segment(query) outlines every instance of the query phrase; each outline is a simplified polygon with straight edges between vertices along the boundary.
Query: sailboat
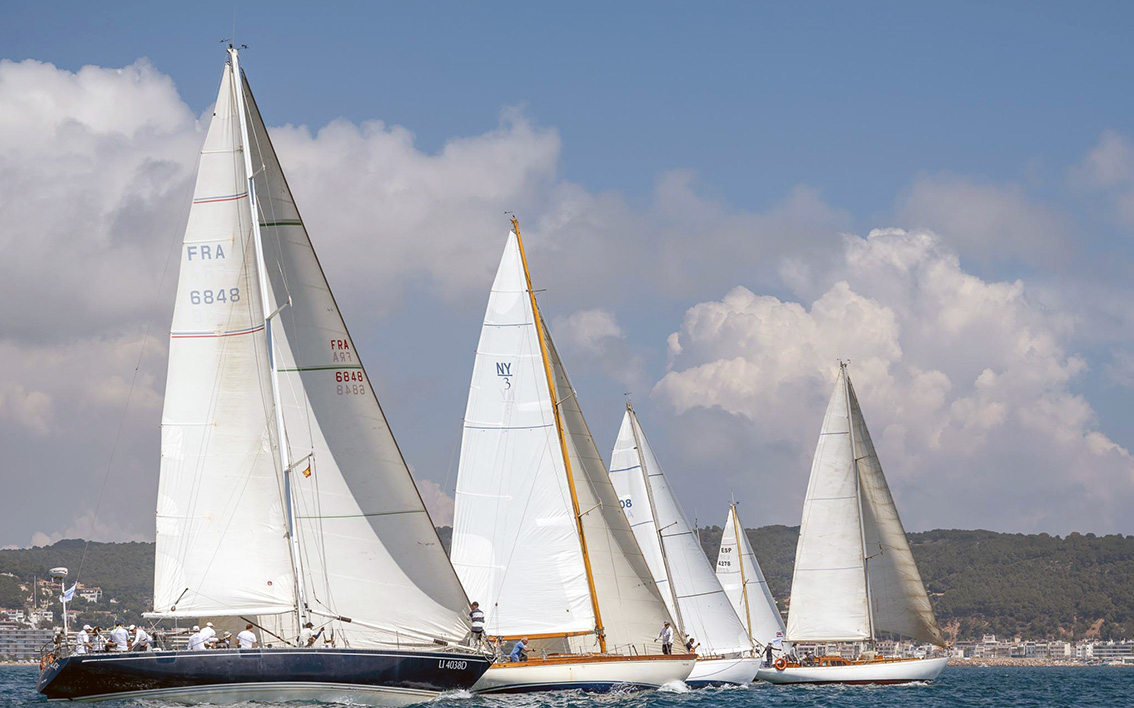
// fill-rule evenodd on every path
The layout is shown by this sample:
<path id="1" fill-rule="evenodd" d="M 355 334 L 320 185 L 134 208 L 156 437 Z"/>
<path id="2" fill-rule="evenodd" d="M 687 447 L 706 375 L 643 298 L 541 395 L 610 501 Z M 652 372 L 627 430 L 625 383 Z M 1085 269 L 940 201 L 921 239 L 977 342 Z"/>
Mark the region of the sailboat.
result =
<path id="1" fill-rule="evenodd" d="M 782 639 L 785 635 L 785 627 L 777 606 L 743 528 L 734 502 L 730 504 L 729 512 L 722 533 L 716 568 L 717 578 L 745 627 L 748 635 L 757 646 L 768 645 L 778 636 Z M 788 651 L 791 646 L 785 645 L 782 650 Z"/>
<path id="2" fill-rule="evenodd" d="M 907 540 L 844 362 L 840 362 L 838 378 L 826 412 L 814 457 L 805 500 L 795 562 L 786 635 L 791 642 L 874 642 L 883 634 L 899 635 L 942 647 L 946 646 Z M 854 661 L 835 656 L 819 656 L 802 664 L 780 657 L 773 668 L 761 668 L 757 678 L 773 683 L 896 683 L 932 680 L 944 669 L 948 658 L 907 659 L 880 657 L 870 652 Z"/>
<path id="3" fill-rule="evenodd" d="M 698 643 L 696 664 L 685 682 L 691 687 L 746 684 L 754 679 L 760 660 L 754 655 L 752 642 L 709 562 L 692 527 L 686 518 L 644 433 L 632 404 L 628 403 L 611 458 L 610 478 L 619 497 L 619 501 L 669 610 L 681 631 Z"/>
<path id="4" fill-rule="evenodd" d="M 459 645 L 469 635 L 468 600 L 446 556 L 389 427 L 321 269 L 234 48 L 230 46 L 213 115 L 201 153 L 194 195 L 180 256 L 180 272 L 169 343 L 169 360 L 162 422 L 152 619 L 231 618 L 259 626 L 266 648 L 76 654 L 58 651 L 45 659 L 37 690 L 49 698 L 93 700 L 164 699 L 187 703 L 313 700 L 398 706 L 429 699 L 443 691 L 470 688 L 491 663 L 482 655 Z M 293 646 L 301 625 L 310 621 L 335 642 L 318 648 Z"/>
<path id="5" fill-rule="evenodd" d="M 496 662 L 473 687 L 476 692 L 508 692 L 573 689 L 602 692 L 616 688 L 653 688 L 686 678 L 693 666 L 694 655 L 662 655 L 656 637 L 670 616 L 626 520 L 558 354 L 539 312 L 517 223 L 514 217 L 489 299 L 476 353 L 464 422 L 455 496 L 452 562 L 466 590 L 487 614 L 485 633 L 506 643 L 528 637 L 533 651 L 528 662 Z"/>

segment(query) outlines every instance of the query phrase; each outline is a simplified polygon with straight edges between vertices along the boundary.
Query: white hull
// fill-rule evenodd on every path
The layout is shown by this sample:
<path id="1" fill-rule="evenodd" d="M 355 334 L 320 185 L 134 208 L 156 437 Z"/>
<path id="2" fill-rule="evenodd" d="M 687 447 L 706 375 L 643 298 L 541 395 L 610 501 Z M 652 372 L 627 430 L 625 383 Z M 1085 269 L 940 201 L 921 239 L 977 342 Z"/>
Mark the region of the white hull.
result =
<path id="1" fill-rule="evenodd" d="M 684 681 L 693 669 L 695 661 L 691 658 L 665 659 L 588 660 L 581 657 L 578 661 L 550 662 L 545 663 L 537 661 L 518 663 L 495 664 L 477 681 L 472 690 L 481 693 L 501 693 L 558 690 L 578 690 L 602 692 L 618 689 L 656 689 L 668 683 Z"/>
<path id="2" fill-rule="evenodd" d="M 903 661 L 856 664 L 841 666 L 811 667 L 789 667 L 781 671 L 774 668 L 760 668 L 755 678 L 775 684 L 820 683 L 871 684 L 902 683 L 916 681 L 931 681 L 939 675 L 947 664 L 948 658 L 932 658 Z"/>
<path id="3" fill-rule="evenodd" d="M 754 681 L 761 662 L 756 657 L 729 658 L 697 660 L 692 671 L 685 680 L 689 686 L 695 688 L 710 685 L 720 685 L 724 684 L 743 685 Z"/>
<path id="4" fill-rule="evenodd" d="M 53 701 L 76 700 L 93 702 L 104 701 L 159 700 L 190 704 L 231 704 L 251 701 L 274 703 L 294 701 L 311 701 L 397 708 L 431 700 L 440 694 L 434 691 L 384 687 L 368 687 L 356 685 L 318 682 L 281 682 L 228 684 L 121 692 L 71 699 L 52 699 Z"/>

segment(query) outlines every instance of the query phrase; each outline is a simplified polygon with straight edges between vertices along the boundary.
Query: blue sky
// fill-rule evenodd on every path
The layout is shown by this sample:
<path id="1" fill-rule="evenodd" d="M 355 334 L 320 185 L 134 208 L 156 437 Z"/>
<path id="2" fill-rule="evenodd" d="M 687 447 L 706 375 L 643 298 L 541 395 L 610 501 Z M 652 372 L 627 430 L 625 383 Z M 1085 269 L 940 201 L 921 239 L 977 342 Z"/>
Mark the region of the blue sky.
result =
<path id="1" fill-rule="evenodd" d="M 824 362 L 852 353 L 864 362 L 858 390 L 910 529 L 949 525 L 1017 530 L 1134 532 L 1131 512 L 1091 511 L 1134 496 L 1134 419 L 1127 412 L 1134 376 L 1134 319 L 1125 312 L 1134 268 L 1134 164 L 1129 3 L 979 3 L 337 3 L 315 10 L 307 3 L 138 3 L 10 4 L 0 25 L 0 60 L 51 62 L 60 81 L 104 91 L 112 82 L 155 88 L 121 107 L 149 127 L 122 136 L 90 119 L 99 161 L 125 154 L 111 224 L 134 224 L 131 238 L 160 230 L 160 239 L 106 266 L 151 293 L 168 235 L 178 239 L 202 115 L 213 101 L 235 10 L 242 60 L 274 138 L 319 252 L 407 456 L 420 476 L 448 487 L 473 348 L 508 209 L 520 212 L 546 309 L 602 452 L 608 455 L 628 387 L 655 447 L 694 509 L 711 509 L 731 492 L 750 504 L 745 523 L 798 523 L 798 507 L 825 397 Z M 68 119 L 87 125 L 84 90 L 58 89 L 58 104 L 16 108 L 33 68 L 10 63 L 0 69 L 0 128 L 0 167 L 9 166 L 0 216 L 60 246 L 90 237 L 92 260 L 121 233 L 49 216 L 59 199 L 25 216 L 36 184 L 63 184 L 51 165 L 72 166 L 76 153 L 54 148 Z M 91 311 L 86 341 L 59 334 L 68 303 L 35 301 L 43 331 L 0 339 L 18 357 L 43 360 L 45 341 L 67 351 L 169 324 L 160 291 L 146 307 L 117 303 Z M 44 414 L 36 436 L 0 416 L 0 438 L 19 445 L 17 460 L 73 468 L 90 453 L 70 446 L 62 393 L 14 379 L 7 395 Z M 150 504 L 164 361 L 151 361 L 153 408 L 129 425 L 118 489 L 139 488 L 141 508 Z M 950 512 L 934 495 L 966 484 L 949 476 L 955 467 L 971 470 L 984 503 Z M 43 511 L 29 508 L 27 517 L 0 522 L 0 545 L 69 531 L 36 525 Z M 130 201 L 157 151 L 174 175 L 145 209 Z M 142 514 L 117 526 L 72 531 L 115 537 L 147 537 Z M 129 69 L 87 84 L 73 74 L 86 65 L 119 70 L 145 57 L 153 72 Z M 832 320 L 815 303 L 850 302 L 841 281 L 868 306 Z M 380 195 L 400 169 L 412 185 L 410 208 Z M 83 517 L 98 486 L 88 480 L 65 516 Z M 66 202 L 98 192 L 97 177 L 67 183 Z M 130 373 L 133 359 L 103 354 L 107 379 Z M 343 254 L 372 243 L 372 274 Z M 732 324 L 707 333 L 696 324 L 720 310 Z M 875 262 L 906 263 L 914 275 L 871 270 Z M 858 347 L 841 333 L 844 323 L 877 345 Z M 95 276 L 78 268 L 49 277 L 81 283 Z M 722 380 L 727 363 L 744 360 L 748 373 Z M 729 297 L 738 286 L 780 304 Z M 934 410 L 912 424 L 904 406 Z M 1035 479 L 1026 502 L 1019 499 L 1020 478 Z M 116 421 L 121 409 L 110 406 L 95 415 Z M 99 446 L 114 433 L 93 427 Z M 753 389 L 747 376 L 775 379 Z M 1037 444 L 1069 439 L 1056 451 Z M 906 230 L 867 238 L 872 229 Z"/>

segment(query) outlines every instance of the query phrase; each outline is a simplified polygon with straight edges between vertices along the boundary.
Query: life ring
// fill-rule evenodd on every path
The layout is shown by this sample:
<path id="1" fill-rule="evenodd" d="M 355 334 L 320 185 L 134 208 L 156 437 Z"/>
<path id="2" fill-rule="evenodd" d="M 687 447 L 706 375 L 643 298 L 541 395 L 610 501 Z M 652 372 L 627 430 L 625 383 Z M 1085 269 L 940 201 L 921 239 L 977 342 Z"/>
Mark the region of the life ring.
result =
<path id="1" fill-rule="evenodd" d="M 51 663 L 54 659 L 53 653 L 49 653 L 41 657 L 40 664 L 40 669 L 41 671 L 45 669 L 47 665 Z"/>
<path id="2" fill-rule="evenodd" d="M 774 668 L 778 671 L 782 671 L 786 669 L 788 663 L 784 657 L 780 657 L 775 660 L 774 664 Z"/>

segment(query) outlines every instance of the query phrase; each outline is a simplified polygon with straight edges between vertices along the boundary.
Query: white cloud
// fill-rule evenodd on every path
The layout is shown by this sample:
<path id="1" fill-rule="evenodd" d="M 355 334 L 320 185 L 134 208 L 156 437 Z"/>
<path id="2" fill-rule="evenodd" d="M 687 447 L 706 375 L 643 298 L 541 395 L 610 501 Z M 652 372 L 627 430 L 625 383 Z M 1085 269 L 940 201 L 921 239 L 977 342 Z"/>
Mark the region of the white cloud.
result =
<path id="1" fill-rule="evenodd" d="M 1105 130 L 1100 136 L 1097 143 L 1089 150 L 1080 163 L 1069 169 L 1069 179 L 1072 185 L 1087 192 L 1094 192 L 1101 196 L 1113 220 L 1124 226 L 1134 226 L 1134 145 L 1128 137 L 1114 130 Z"/>
<path id="2" fill-rule="evenodd" d="M 746 429 L 766 448 L 787 446 L 792 452 L 780 459 L 794 479 L 793 494 L 801 495 L 814 438 L 833 379 L 837 358 L 849 358 L 854 382 L 907 522 L 913 527 L 982 525 L 1070 530 L 1087 518 L 1104 530 L 1126 529 L 1133 520 L 1134 468 L 1129 453 L 1098 430 L 1094 409 L 1071 388 L 1087 366 L 1082 358 L 1068 351 L 1071 327 L 1065 316 L 1033 305 L 1023 282 L 987 282 L 962 270 L 957 256 L 930 231 L 875 230 L 867 238 L 847 237 L 843 264 L 826 276 L 830 288 L 808 306 L 736 288 L 720 301 L 704 302 L 689 309 L 678 333 L 671 337 L 672 369 L 657 385 L 654 393 L 681 413 L 714 407 L 747 420 Z M 1059 497 L 1061 508 L 1037 507 L 1032 495 L 1039 489 Z M 761 484 L 751 479 L 752 495 Z"/>
<path id="3" fill-rule="evenodd" d="M 416 483 L 420 494 L 434 524 L 438 526 L 451 526 L 453 521 L 454 499 L 437 483 L 426 479 L 416 478 Z"/>

